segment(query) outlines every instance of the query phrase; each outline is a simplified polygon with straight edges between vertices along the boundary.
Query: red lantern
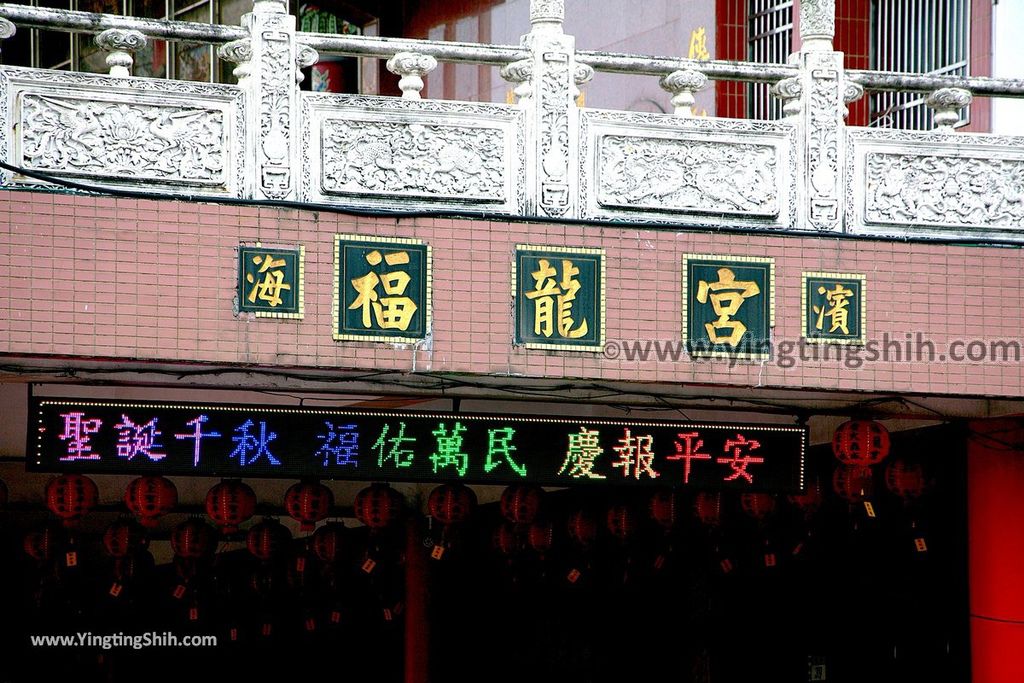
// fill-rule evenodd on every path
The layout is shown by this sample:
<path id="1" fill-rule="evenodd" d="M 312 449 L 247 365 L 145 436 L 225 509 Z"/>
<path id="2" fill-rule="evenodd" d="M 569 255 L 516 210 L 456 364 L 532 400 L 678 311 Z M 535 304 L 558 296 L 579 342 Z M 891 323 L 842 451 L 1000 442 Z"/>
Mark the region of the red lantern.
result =
<path id="1" fill-rule="evenodd" d="M 803 513 L 804 517 L 808 518 L 819 510 L 823 501 L 823 494 L 821 480 L 816 478 L 810 483 L 809 483 L 805 492 L 801 494 L 792 494 L 787 496 L 787 500 L 799 510 Z"/>
<path id="2" fill-rule="evenodd" d="M 839 426 L 834 435 L 832 446 L 835 457 L 844 465 L 855 467 L 864 467 L 879 463 L 888 456 L 890 449 L 890 440 L 889 433 L 883 425 L 872 420 L 850 420 Z"/>
<path id="3" fill-rule="evenodd" d="M 428 509 L 431 516 L 440 523 L 446 525 L 464 522 L 471 515 L 477 503 L 476 494 L 468 487 L 458 483 L 453 484 L 443 484 L 433 489 L 428 499 Z"/>
<path id="4" fill-rule="evenodd" d="M 248 520 L 254 514 L 256 503 L 256 496 L 250 487 L 239 480 L 224 480 L 211 488 L 206 497 L 206 510 L 208 515 L 220 529 L 222 533 L 227 534 L 238 531 L 241 524 Z"/>
<path id="5" fill-rule="evenodd" d="M 193 517 L 179 524 L 172 530 L 171 539 L 171 545 L 176 556 L 185 559 L 197 559 L 207 557 L 214 552 L 216 544 L 216 531 L 201 519 Z"/>
<path id="6" fill-rule="evenodd" d="M 119 519 L 111 524 L 106 530 L 103 537 L 103 543 L 107 552 L 111 557 L 122 558 L 136 551 L 145 547 L 144 535 L 139 527 L 131 519 Z"/>
<path id="7" fill-rule="evenodd" d="M 92 480 L 82 475 L 73 473 L 60 476 L 53 479 L 47 484 L 45 492 L 47 505 L 50 511 L 62 520 L 65 527 L 73 527 L 83 515 L 89 512 L 96 504 L 98 497 L 98 488 Z"/>
<path id="8" fill-rule="evenodd" d="M 677 492 L 673 490 L 658 490 L 652 494 L 649 504 L 649 513 L 652 519 L 666 530 L 671 530 L 677 525 L 679 512 L 679 497 Z"/>
<path id="9" fill-rule="evenodd" d="M 326 486 L 318 482 L 299 482 L 290 487 L 286 492 L 284 501 L 286 510 L 291 517 L 300 522 L 300 531 L 305 532 L 313 531 L 317 522 L 326 518 L 334 504 L 333 492 Z"/>
<path id="10" fill-rule="evenodd" d="M 553 546 L 554 529 L 552 523 L 545 521 L 537 521 L 530 525 L 527 534 L 527 539 L 530 546 L 534 551 L 542 555 L 550 550 Z"/>
<path id="11" fill-rule="evenodd" d="M 916 463 L 909 463 L 901 459 L 896 459 L 887 466 L 885 472 L 885 484 L 890 492 L 909 502 L 920 497 L 924 492 L 926 485 L 923 467 Z"/>
<path id="12" fill-rule="evenodd" d="M 263 561 L 268 561 L 281 552 L 292 539 L 291 532 L 276 519 L 272 518 L 265 518 L 250 528 L 247 534 L 247 548 L 252 555 Z"/>
<path id="13" fill-rule="evenodd" d="M 606 525 L 610 533 L 618 540 L 624 542 L 628 540 L 632 535 L 635 529 L 636 525 L 635 515 L 630 507 L 623 505 L 614 505 L 607 510 L 606 519 Z"/>
<path id="14" fill-rule="evenodd" d="M 744 512 L 755 520 L 759 522 L 763 521 L 775 511 L 776 503 L 774 496 L 766 493 L 745 493 L 741 495 L 741 506 Z"/>
<path id="15" fill-rule="evenodd" d="M 698 519 L 706 526 L 711 528 L 715 528 L 719 526 L 721 522 L 721 493 L 699 492 L 694 501 L 694 511 Z"/>
<path id="16" fill-rule="evenodd" d="M 523 540 L 514 527 L 508 523 L 501 523 L 492 536 L 492 544 L 495 549 L 504 556 L 509 557 L 519 552 L 523 546 Z"/>
<path id="17" fill-rule="evenodd" d="M 320 560 L 327 563 L 332 563 L 338 560 L 344 547 L 344 538 L 346 534 L 346 528 L 343 523 L 331 522 L 316 530 L 312 537 L 312 547 L 315 553 Z"/>
<path id="18" fill-rule="evenodd" d="M 29 532 L 24 536 L 23 547 L 26 554 L 41 563 L 48 561 L 54 557 L 59 546 L 63 544 L 65 540 L 61 529 L 51 524 L 47 524 L 41 528 Z"/>
<path id="19" fill-rule="evenodd" d="M 176 486 L 169 480 L 160 476 L 149 475 L 136 478 L 129 483 L 126 489 L 124 500 L 126 505 L 144 527 L 151 528 L 156 526 L 159 518 L 172 510 L 177 505 L 178 497 Z"/>
<path id="20" fill-rule="evenodd" d="M 500 499 L 500 510 L 503 517 L 509 521 L 518 524 L 528 524 L 534 521 L 539 511 L 544 491 L 539 486 L 524 484 L 518 484 L 507 487 L 503 492 Z"/>
<path id="21" fill-rule="evenodd" d="M 578 545 L 584 548 L 590 547 L 596 540 L 598 532 L 597 521 L 583 510 L 578 510 L 570 516 L 567 527 L 570 538 Z"/>
<path id="22" fill-rule="evenodd" d="M 386 527 L 399 518 L 403 503 L 402 495 L 386 484 L 373 484 L 358 492 L 354 502 L 355 514 L 358 520 L 371 529 L 378 529 Z"/>
<path id="23" fill-rule="evenodd" d="M 869 467 L 850 467 L 838 466 L 835 471 L 833 477 L 833 489 L 841 497 L 849 503 L 858 503 L 870 498 L 874 490 L 873 473 Z"/>

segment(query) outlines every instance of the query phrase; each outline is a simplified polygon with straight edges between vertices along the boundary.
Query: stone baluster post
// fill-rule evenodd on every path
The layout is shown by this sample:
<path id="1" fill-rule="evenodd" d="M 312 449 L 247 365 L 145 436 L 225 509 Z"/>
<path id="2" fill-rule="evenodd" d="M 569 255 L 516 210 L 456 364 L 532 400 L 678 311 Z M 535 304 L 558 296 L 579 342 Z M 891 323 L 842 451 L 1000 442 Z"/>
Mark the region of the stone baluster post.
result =
<path id="1" fill-rule="evenodd" d="M 136 30 L 111 28 L 103 31 L 94 37 L 96 45 L 109 53 L 105 60 L 108 67 L 110 76 L 121 77 L 131 77 L 131 68 L 133 64 L 133 53 L 144 48 L 148 41 L 144 34 Z"/>
<path id="2" fill-rule="evenodd" d="M 662 88 L 673 95 L 670 101 L 674 108 L 675 115 L 685 117 L 693 117 L 693 107 L 696 103 L 695 94 L 706 86 L 708 78 L 702 73 L 694 70 L 685 69 L 674 71 L 661 78 L 658 82 Z"/>
<path id="3" fill-rule="evenodd" d="M 531 31 L 521 40 L 531 54 L 529 67 L 522 65 L 514 70 L 506 68 L 506 75 L 513 75 L 522 84 L 515 89 L 521 98 L 527 92 L 527 128 L 528 134 L 527 195 L 536 198 L 536 203 L 528 206 L 528 212 L 543 216 L 561 217 L 577 215 L 578 184 L 579 180 L 577 143 L 579 120 L 579 111 L 575 103 L 579 82 L 584 82 L 591 71 L 576 68 L 574 38 L 563 33 L 564 0 L 530 0 Z"/>
<path id="4" fill-rule="evenodd" d="M 835 0 L 800 0 L 800 31 L 802 47 L 795 58 L 801 69 L 799 88 L 792 84 L 779 92 L 784 96 L 799 92 L 802 124 L 805 167 L 804 218 L 807 226 L 823 232 L 842 231 L 844 223 L 844 150 L 845 78 L 843 54 L 835 51 L 832 43 L 835 25 Z"/>
<path id="5" fill-rule="evenodd" d="M 16 25 L 8 19 L 0 17 L 0 42 L 14 36 L 16 32 Z"/>
<path id="6" fill-rule="evenodd" d="M 926 105 L 934 110 L 935 132 L 955 132 L 953 127 L 960 119 L 960 110 L 970 104 L 973 98 L 969 90 L 958 88 L 941 88 L 931 93 L 926 100 Z"/>
<path id="7" fill-rule="evenodd" d="M 403 99 L 421 99 L 420 93 L 424 86 L 423 76 L 434 70 L 437 66 L 437 61 L 433 56 L 409 52 L 399 52 L 386 62 L 386 67 L 390 72 L 400 76 L 399 85 Z"/>

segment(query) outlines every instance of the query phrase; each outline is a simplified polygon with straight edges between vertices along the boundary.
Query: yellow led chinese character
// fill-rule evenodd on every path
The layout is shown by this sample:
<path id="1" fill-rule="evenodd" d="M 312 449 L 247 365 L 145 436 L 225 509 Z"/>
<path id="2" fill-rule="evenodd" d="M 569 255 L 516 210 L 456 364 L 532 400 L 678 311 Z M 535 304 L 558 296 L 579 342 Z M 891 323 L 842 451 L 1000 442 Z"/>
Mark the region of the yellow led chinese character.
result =
<path id="1" fill-rule="evenodd" d="M 845 288 L 840 283 L 835 283 L 835 289 L 827 290 L 825 286 L 818 287 L 818 294 L 825 294 L 826 300 L 832 307 L 820 306 L 813 306 L 813 311 L 818 314 L 816 329 L 823 330 L 824 317 L 829 317 L 831 324 L 829 334 L 839 330 L 846 335 L 850 334 L 848 327 L 849 303 L 848 299 L 853 296 L 853 291 Z"/>
<path id="2" fill-rule="evenodd" d="M 251 273 L 246 275 L 246 280 L 254 285 L 246 299 L 251 303 L 255 303 L 257 299 L 264 301 L 272 308 L 282 304 L 281 291 L 291 290 L 291 284 L 284 284 L 284 270 L 272 270 L 286 267 L 286 259 L 274 259 L 268 254 L 264 256 L 256 256 L 252 258 L 253 263 L 261 266 L 257 274 L 265 276 L 258 282 Z"/>
<path id="3" fill-rule="evenodd" d="M 760 294 L 759 286 L 754 281 L 737 281 L 732 270 L 728 268 L 717 269 L 719 280 L 711 283 L 701 280 L 698 285 L 697 302 L 706 303 L 709 296 L 715 313 L 718 317 L 716 321 L 704 324 L 710 341 L 716 344 L 726 343 L 734 347 L 738 345 L 748 328 L 741 322 L 731 319 L 738 311 L 744 300 Z M 718 330 L 732 330 L 729 335 L 719 335 Z"/>
<path id="4" fill-rule="evenodd" d="M 585 336 L 588 331 L 588 323 L 584 318 L 574 330 L 575 322 L 572 317 L 572 304 L 581 286 L 576 277 L 579 273 L 579 268 L 574 266 L 571 260 L 562 260 L 562 279 L 558 282 L 554 279 L 557 272 L 547 259 L 539 259 L 539 269 L 530 273 L 535 282 L 535 289 L 524 294 L 527 298 L 534 301 L 535 307 L 534 334 L 551 337 L 556 328 L 560 337 L 574 339 Z"/>

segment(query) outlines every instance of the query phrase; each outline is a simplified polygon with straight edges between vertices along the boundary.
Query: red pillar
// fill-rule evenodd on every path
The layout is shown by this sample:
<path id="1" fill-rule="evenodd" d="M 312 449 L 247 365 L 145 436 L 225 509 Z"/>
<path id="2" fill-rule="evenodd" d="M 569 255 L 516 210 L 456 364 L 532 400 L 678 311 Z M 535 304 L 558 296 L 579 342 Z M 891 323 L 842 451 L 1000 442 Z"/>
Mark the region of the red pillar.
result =
<path id="1" fill-rule="evenodd" d="M 968 448 L 968 524 L 972 683 L 1019 683 L 1024 680 L 1024 532 L 1020 529 L 1024 515 L 1024 419 L 1000 419 L 972 422 Z"/>
<path id="2" fill-rule="evenodd" d="M 422 532 L 420 520 L 416 515 L 410 515 L 406 525 L 405 593 L 406 610 L 404 625 L 405 683 L 428 683 L 429 675 L 428 561 L 422 539 Z"/>

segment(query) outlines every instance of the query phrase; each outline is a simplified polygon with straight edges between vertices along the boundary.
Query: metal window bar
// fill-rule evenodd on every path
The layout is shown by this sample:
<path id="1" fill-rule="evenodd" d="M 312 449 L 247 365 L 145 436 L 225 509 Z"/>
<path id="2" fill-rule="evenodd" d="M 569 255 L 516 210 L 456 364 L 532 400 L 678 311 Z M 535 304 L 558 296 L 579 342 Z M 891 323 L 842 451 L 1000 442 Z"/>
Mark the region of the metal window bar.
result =
<path id="1" fill-rule="evenodd" d="M 970 0 L 873 0 L 872 7 L 873 20 L 871 66 L 875 70 L 965 77 L 969 74 Z M 869 103 L 871 114 L 869 125 L 875 127 L 927 130 L 934 127 L 933 113 L 925 104 L 925 96 L 919 92 L 870 92 Z M 956 127 L 969 124 L 968 107 Z"/>
<path id="2" fill-rule="evenodd" d="M 761 63 L 786 64 L 791 49 L 793 32 L 793 0 L 748 0 L 747 11 L 748 36 L 747 45 L 748 61 Z M 748 83 L 746 88 L 747 110 L 748 117 L 754 119 L 780 119 L 782 115 L 782 101 L 769 95 L 769 84 L 761 83 Z"/>

